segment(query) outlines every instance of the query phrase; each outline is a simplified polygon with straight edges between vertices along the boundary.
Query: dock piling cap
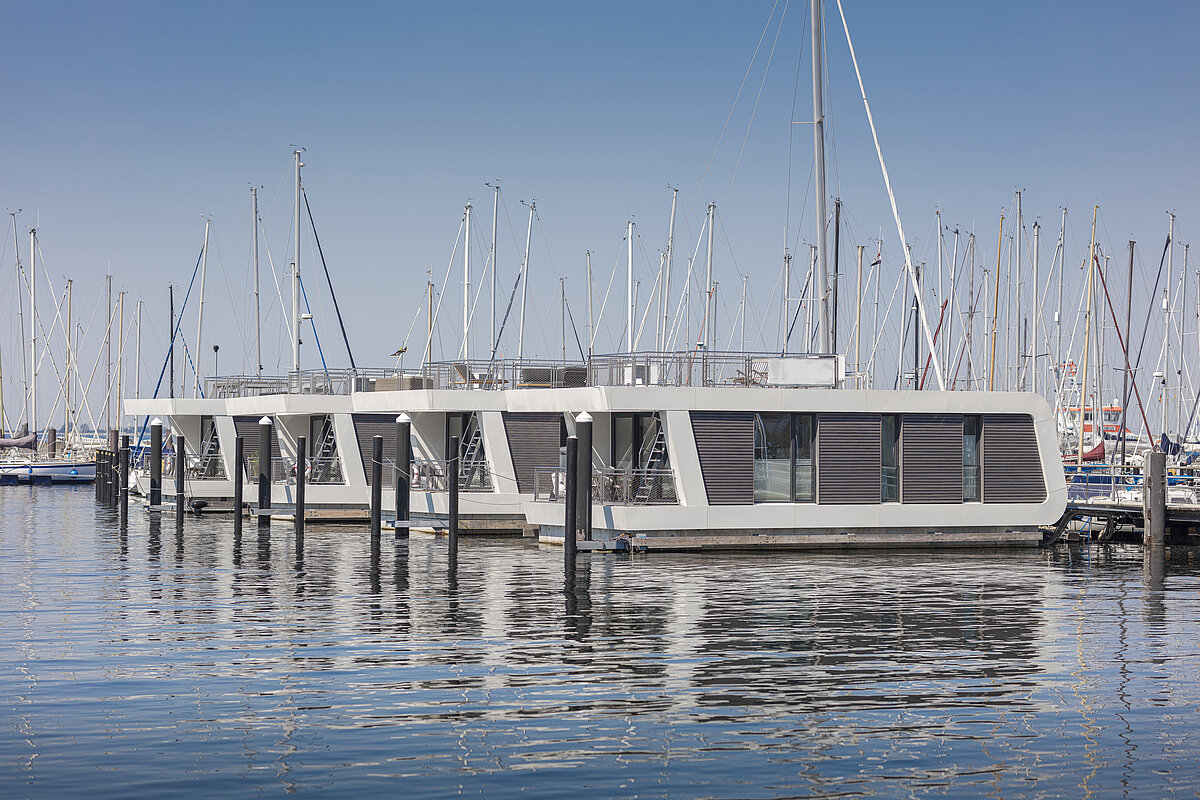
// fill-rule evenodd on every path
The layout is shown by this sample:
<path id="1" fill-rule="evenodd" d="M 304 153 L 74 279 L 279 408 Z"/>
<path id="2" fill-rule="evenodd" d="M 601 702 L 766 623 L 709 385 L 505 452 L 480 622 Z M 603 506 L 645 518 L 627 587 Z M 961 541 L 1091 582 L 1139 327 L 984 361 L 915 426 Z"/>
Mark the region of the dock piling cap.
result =
<path id="1" fill-rule="evenodd" d="M 263 416 L 259 421 L 259 425 L 268 425 L 268 426 L 272 424 L 272 419 L 268 416 Z"/>
<path id="2" fill-rule="evenodd" d="M 396 417 L 396 422 L 402 424 L 406 424 L 411 423 L 411 417 L 406 413 L 402 413 Z"/>
<path id="3" fill-rule="evenodd" d="M 156 417 L 151 421 L 151 425 L 160 427 L 164 424 L 161 419 Z"/>
<path id="4" fill-rule="evenodd" d="M 587 412 L 583 410 L 576 418 L 576 422 L 580 422 L 589 423 L 593 421 L 592 416 Z"/>

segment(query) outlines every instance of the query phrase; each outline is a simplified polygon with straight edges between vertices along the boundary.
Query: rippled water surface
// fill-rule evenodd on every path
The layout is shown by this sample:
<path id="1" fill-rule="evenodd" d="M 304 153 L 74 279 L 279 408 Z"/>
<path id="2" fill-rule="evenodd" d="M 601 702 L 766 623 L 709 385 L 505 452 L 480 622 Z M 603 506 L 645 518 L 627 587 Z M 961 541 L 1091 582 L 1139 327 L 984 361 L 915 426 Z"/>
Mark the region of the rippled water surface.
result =
<path id="1" fill-rule="evenodd" d="M 235 539 L 230 517 L 188 518 L 181 533 L 169 516 L 160 526 L 138 510 L 123 533 L 111 511 L 95 507 L 90 489 L 4 487 L 0 497 L 0 797 L 212 797 L 321 791 L 346 796 L 631 797 L 988 796 L 1005 797 L 1195 797 L 1200 791 L 1200 573 L 1188 552 L 1171 552 L 1164 566 L 1146 563 L 1138 547 L 1066 548 L 1052 552 L 646 555 L 581 557 L 573 580 L 564 577 L 561 551 L 518 539 L 463 540 L 453 564 L 444 538 L 385 539 L 374 554 L 364 528 L 311 526 L 300 543 L 286 524 Z"/>

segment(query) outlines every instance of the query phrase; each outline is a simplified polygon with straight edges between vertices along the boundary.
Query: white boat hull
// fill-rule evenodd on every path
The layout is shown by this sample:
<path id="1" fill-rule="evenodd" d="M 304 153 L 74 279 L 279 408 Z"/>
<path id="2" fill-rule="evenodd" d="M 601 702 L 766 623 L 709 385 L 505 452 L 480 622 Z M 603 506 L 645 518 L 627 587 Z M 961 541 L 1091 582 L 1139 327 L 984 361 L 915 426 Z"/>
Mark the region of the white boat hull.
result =
<path id="1" fill-rule="evenodd" d="M 33 462 L 11 462 L 0 464 L 0 481 L 7 483 L 63 484 L 74 483 L 90 483 L 95 480 L 95 462 L 75 461 L 35 461 Z"/>

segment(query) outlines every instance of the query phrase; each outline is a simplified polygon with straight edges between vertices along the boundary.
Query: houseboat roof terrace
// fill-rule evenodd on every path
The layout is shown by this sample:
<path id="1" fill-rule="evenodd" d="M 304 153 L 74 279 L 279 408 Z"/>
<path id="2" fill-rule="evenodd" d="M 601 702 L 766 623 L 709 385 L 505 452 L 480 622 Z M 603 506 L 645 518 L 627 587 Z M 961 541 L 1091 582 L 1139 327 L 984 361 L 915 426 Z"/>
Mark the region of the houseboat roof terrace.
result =
<path id="1" fill-rule="evenodd" d="M 205 379 L 205 396 L 209 398 L 248 397 L 281 394 L 346 395 L 356 392 L 375 392 L 405 390 L 489 390 L 599 387 L 604 386 L 835 388 L 846 379 L 841 358 L 835 355 L 697 351 L 594 355 L 585 361 L 521 359 L 444 361 L 425 364 L 417 371 L 386 369 L 305 370 L 282 376 L 225 376 Z"/>

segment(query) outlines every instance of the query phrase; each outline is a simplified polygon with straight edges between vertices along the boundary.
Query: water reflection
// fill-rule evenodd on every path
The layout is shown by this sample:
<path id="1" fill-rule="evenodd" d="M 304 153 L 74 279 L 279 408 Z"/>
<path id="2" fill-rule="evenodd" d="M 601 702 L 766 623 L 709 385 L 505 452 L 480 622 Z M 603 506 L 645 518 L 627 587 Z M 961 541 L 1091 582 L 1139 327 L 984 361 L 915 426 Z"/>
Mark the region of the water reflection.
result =
<path id="1" fill-rule="evenodd" d="M 188 517 L 164 558 L 160 516 L 131 513 L 127 532 L 98 512 L 94 530 L 69 524 L 90 506 L 91 496 L 50 495 L 36 514 L 0 491 L 1 691 L 16 700 L 0 712 L 16 736 L 0 737 L 0 770 L 21 770 L 27 794 L 75 794 L 98 769 L 119 777 L 121 796 L 150 797 L 176 788 L 215 794 L 322 789 L 401 778 L 412 796 L 458 793 L 629 796 L 759 796 L 943 794 L 1154 796 L 1196 792 L 1194 732 L 1198 572 L 1185 553 L 1153 555 L 1120 546 L 1063 548 L 1049 553 L 581 555 L 564 567 L 561 550 L 518 540 L 464 539 L 453 553 L 446 538 L 418 536 L 381 542 L 358 527 L 257 528 L 245 543 L 227 517 Z"/>

